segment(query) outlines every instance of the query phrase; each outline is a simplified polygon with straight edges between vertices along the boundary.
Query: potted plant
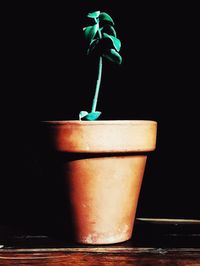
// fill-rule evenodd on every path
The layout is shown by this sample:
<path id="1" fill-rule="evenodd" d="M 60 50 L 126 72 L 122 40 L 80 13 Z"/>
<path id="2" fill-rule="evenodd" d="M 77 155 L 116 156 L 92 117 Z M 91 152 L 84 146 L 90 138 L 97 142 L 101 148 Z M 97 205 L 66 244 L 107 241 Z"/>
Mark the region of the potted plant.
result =
<path id="1" fill-rule="evenodd" d="M 105 12 L 96 11 L 86 15 L 91 24 L 83 29 L 86 42 L 86 49 L 87 55 L 92 54 L 98 58 L 98 67 L 97 80 L 91 112 L 81 111 L 77 120 L 54 121 L 43 121 L 42 124 L 50 138 L 50 144 L 57 157 L 60 161 L 59 165 L 62 166 L 66 187 L 67 200 L 66 204 L 72 225 L 71 231 L 73 236 L 73 241 L 85 244 L 109 244 L 126 241 L 131 238 L 133 230 L 136 210 L 146 163 L 147 154 L 155 149 L 156 143 L 157 122 L 146 120 L 98 120 L 101 112 L 96 110 L 98 95 L 101 82 L 101 77 L 103 62 L 104 58 L 118 64 L 122 64 L 122 58 L 119 54 L 121 43 L 116 34 L 113 19 Z"/>

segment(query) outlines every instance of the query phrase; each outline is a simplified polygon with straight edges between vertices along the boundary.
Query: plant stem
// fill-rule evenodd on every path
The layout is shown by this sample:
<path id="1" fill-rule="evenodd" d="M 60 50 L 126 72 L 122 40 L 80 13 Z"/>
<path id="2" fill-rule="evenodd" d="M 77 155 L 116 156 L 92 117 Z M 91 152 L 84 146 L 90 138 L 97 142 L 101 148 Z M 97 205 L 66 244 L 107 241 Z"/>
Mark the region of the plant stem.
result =
<path id="1" fill-rule="evenodd" d="M 99 92 L 101 82 L 102 72 L 102 56 L 99 57 L 98 73 L 96 85 L 94 98 L 93 99 L 92 108 L 91 112 L 95 112 L 96 110 L 97 103 Z M 102 37 L 101 31 L 98 29 L 99 38 L 101 39 Z M 98 23 L 98 21 L 96 17 L 95 19 L 95 23 Z"/>
<path id="2" fill-rule="evenodd" d="M 98 74 L 96 85 L 94 98 L 93 99 L 92 108 L 91 112 L 95 112 L 96 111 L 97 101 L 99 93 L 100 86 L 101 82 L 102 70 L 102 56 L 100 56 L 99 59 Z"/>

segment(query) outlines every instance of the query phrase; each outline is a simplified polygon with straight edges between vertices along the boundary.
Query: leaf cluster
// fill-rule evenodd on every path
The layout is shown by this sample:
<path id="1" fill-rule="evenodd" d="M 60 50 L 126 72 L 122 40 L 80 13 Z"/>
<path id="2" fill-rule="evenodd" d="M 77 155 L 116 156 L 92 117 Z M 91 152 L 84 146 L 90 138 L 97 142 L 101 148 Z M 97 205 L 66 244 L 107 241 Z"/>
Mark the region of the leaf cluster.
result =
<path id="1" fill-rule="evenodd" d="M 86 14 L 90 21 L 91 19 L 93 23 L 94 24 L 84 27 L 83 30 L 86 43 L 86 53 L 87 55 L 92 54 L 96 52 L 98 55 L 108 59 L 109 60 L 115 63 L 120 64 L 122 63 L 122 58 L 120 54 L 119 53 L 121 46 L 121 42 L 117 37 L 117 35 L 114 26 L 114 22 L 110 15 L 109 15 L 105 12 L 96 11 L 94 12 Z"/>

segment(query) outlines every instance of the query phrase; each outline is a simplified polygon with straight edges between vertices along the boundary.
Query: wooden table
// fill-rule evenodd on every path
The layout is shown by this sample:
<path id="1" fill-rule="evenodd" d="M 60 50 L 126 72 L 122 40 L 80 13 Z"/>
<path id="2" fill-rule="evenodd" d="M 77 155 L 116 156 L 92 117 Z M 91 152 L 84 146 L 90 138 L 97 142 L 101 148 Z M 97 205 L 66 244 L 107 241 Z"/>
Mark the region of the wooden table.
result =
<path id="1" fill-rule="evenodd" d="M 171 266 L 176 265 L 191 265 L 200 266 L 200 220 L 190 220 L 137 218 L 135 223 L 134 232 L 132 239 L 123 243 L 108 245 L 76 245 L 54 236 L 44 235 L 21 231 L 15 228 L 10 228 L 7 226 L 0 226 L 0 265 L 64 265 L 85 265 L 89 266 L 102 265 L 143 265 L 147 266 L 167 265 Z"/>

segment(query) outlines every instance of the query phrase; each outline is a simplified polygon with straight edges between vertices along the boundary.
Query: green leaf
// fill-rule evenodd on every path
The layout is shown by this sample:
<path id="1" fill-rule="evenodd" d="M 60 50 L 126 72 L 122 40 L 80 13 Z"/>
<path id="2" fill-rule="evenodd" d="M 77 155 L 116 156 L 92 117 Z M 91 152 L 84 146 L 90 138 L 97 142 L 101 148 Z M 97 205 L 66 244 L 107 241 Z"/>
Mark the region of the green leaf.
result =
<path id="1" fill-rule="evenodd" d="M 94 11 L 96 12 L 89 13 L 88 12 L 87 17 L 91 18 L 95 18 L 99 17 L 100 13 L 100 11 Z"/>
<path id="2" fill-rule="evenodd" d="M 101 112 L 97 111 L 96 112 L 92 112 L 85 116 L 84 119 L 87 120 L 92 121 L 97 119 L 101 114 Z"/>
<path id="3" fill-rule="evenodd" d="M 95 39 L 93 40 L 92 40 L 87 50 L 87 55 L 88 55 L 93 52 L 96 48 L 97 44 L 98 45 L 100 41 L 100 39 Z"/>
<path id="4" fill-rule="evenodd" d="M 97 111 L 89 113 L 86 111 L 81 111 L 79 114 L 79 119 L 91 121 L 96 120 L 101 114 L 101 112 Z"/>
<path id="5" fill-rule="evenodd" d="M 86 39 L 87 42 L 90 43 L 91 43 L 91 42 L 94 38 L 99 28 L 99 24 L 94 24 L 96 25 L 85 27 L 84 30 L 84 35 Z"/>
<path id="6" fill-rule="evenodd" d="M 111 25 L 107 25 L 105 26 L 100 28 L 100 30 L 103 34 L 103 32 L 113 36 L 116 37 L 117 35 L 115 30 L 113 26 Z"/>
<path id="7" fill-rule="evenodd" d="M 88 114 L 88 112 L 86 111 L 81 111 L 79 114 L 79 120 L 80 120 Z"/>
<path id="8" fill-rule="evenodd" d="M 118 52 L 114 49 L 108 49 L 108 50 L 104 52 L 102 56 L 103 56 L 112 62 L 119 64 L 123 63 L 122 62 L 122 58 Z"/>
<path id="9" fill-rule="evenodd" d="M 113 36 L 106 33 L 103 33 L 103 38 L 109 38 L 112 42 L 115 49 L 119 52 L 121 47 L 121 41 L 117 38 Z"/>
<path id="10" fill-rule="evenodd" d="M 114 22 L 110 15 L 106 14 L 108 13 L 102 12 L 101 12 L 99 16 L 99 21 L 104 21 L 109 22 L 114 25 Z"/>

